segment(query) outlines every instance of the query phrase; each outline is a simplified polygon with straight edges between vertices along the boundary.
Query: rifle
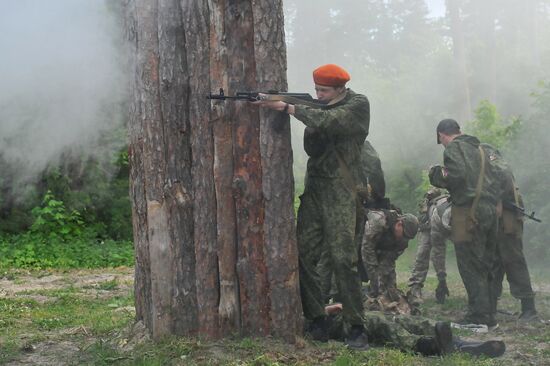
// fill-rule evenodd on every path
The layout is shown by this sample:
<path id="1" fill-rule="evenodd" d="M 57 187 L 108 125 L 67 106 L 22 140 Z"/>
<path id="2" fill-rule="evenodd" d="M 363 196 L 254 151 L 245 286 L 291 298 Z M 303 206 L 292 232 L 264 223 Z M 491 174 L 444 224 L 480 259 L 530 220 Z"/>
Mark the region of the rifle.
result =
<path id="1" fill-rule="evenodd" d="M 225 95 L 223 88 L 220 87 L 219 94 L 213 94 L 211 93 L 205 97 L 211 100 L 233 100 L 248 101 L 252 102 L 257 101 L 282 101 L 291 104 L 299 104 L 317 108 L 321 108 L 325 106 L 325 104 L 315 99 L 308 93 L 299 93 L 281 92 L 273 90 L 265 92 L 250 91 L 244 92 L 237 92 L 236 95 L 231 96 Z M 261 97 L 260 94 L 264 94 Z"/>
<path id="2" fill-rule="evenodd" d="M 543 223 L 542 222 L 539 218 L 535 217 L 535 213 L 533 210 L 530 214 L 526 213 L 524 208 L 519 206 L 512 202 L 508 201 L 503 201 L 503 207 L 506 208 L 510 209 L 514 211 L 527 218 L 539 223 Z"/>

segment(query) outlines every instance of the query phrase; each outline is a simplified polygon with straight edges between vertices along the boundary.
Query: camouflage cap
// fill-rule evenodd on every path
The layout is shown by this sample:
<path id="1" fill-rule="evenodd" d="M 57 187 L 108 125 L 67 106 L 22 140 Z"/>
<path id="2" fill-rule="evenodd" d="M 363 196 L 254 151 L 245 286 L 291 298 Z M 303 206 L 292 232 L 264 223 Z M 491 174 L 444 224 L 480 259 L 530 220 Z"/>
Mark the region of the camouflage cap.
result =
<path id="1" fill-rule="evenodd" d="M 418 229 L 419 223 L 417 217 L 411 214 L 406 214 L 398 216 L 400 217 L 397 218 L 402 221 L 403 225 L 403 236 L 408 240 L 412 239 L 416 236 Z"/>

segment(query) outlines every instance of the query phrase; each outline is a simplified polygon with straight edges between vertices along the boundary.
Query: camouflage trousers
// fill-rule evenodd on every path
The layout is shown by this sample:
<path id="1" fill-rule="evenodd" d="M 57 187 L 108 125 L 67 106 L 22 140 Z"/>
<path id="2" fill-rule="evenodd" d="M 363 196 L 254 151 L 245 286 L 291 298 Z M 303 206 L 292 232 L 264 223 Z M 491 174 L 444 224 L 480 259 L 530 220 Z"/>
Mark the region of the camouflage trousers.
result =
<path id="1" fill-rule="evenodd" d="M 496 258 L 496 236 L 497 224 L 495 207 L 489 204 L 480 202 L 476 214 L 477 224 L 471 232 L 471 240 L 454 242 L 458 269 L 467 293 L 468 299 L 468 310 L 466 316 L 466 320 L 473 323 L 488 324 L 490 325 L 495 323 L 496 302 L 496 295 L 494 292 L 494 273 L 493 269 Z"/>
<path id="2" fill-rule="evenodd" d="M 338 296 L 337 288 L 332 268 L 330 251 L 326 250 L 322 254 L 321 259 L 318 265 L 318 271 L 321 281 L 322 292 L 325 299 L 327 304 L 331 297 L 336 302 L 341 302 Z M 355 236 L 355 244 L 357 248 L 358 258 L 358 271 L 360 276 L 361 282 L 367 282 L 368 278 L 367 273 L 361 258 L 360 250 L 366 219 L 366 212 L 360 199 L 356 200 L 356 213 Z"/>
<path id="3" fill-rule="evenodd" d="M 370 343 L 380 346 L 385 346 L 399 349 L 403 351 L 415 351 L 415 347 L 419 339 L 423 337 L 435 337 L 435 323 L 431 320 L 417 316 L 397 315 L 386 314 L 376 311 L 371 311 L 364 314 L 364 327 Z M 350 327 L 343 320 L 339 313 L 329 317 L 329 336 L 333 339 L 344 340 Z"/>
<path id="4" fill-rule="evenodd" d="M 342 179 L 309 177 L 307 182 L 298 213 L 297 236 L 299 255 L 299 264 L 300 286 L 304 316 L 309 320 L 325 315 L 324 309 L 325 301 L 322 290 L 321 279 L 318 270 L 319 262 L 324 254 L 330 264 L 340 301 L 343 305 L 343 317 L 348 324 L 362 324 L 363 307 L 360 280 L 357 268 L 358 255 L 354 237 L 355 233 L 356 207 L 355 195 L 348 189 Z"/>
<path id="5" fill-rule="evenodd" d="M 502 293 L 502 284 L 505 274 L 510 286 L 510 292 L 514 298 L 519 299 L 533 298 L 535 296 L 531 284 L 529 272 L 523 251 L 522 233 L 512 234 L 506 234 L 501 230 L 499 230 L 497 241 L 497 261 L 495 262 L 494 281 L 494 292 L 498 299 Z"/>
<path id="6" fill-rule="evenodd" d="M 423 230 L 418 232 L 417 237 L 418 243 L 416 257 L 414 267 L 410 278 L 409 279 L 409 287 L 418 286 L 422 288 L 426 279 L 429 268 L 430 257 L 439 281 L 446 279 L 446 241 L 450 235 L 449 231 L 442 227 L 432 226 L 432 228 L 428 230 Z"/>

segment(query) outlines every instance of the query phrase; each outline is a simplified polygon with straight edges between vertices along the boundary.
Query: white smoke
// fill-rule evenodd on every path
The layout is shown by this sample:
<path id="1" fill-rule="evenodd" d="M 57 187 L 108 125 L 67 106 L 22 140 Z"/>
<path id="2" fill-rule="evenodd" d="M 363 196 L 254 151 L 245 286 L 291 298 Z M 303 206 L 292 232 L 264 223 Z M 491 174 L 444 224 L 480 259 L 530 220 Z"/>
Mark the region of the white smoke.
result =
<path id="1" fill-rule="evenodd" d="M 19 166 L 16 181 L 25 182 L 39 174 L 49 163 L 57 163 L 64 151 L 77 149 L 92 156 L 105 155 L 107 149 L 116 149 L 120 146 L 103 146 L 99 149 L 98 139 L 125 121 L 120 112 L 126 91 L 126 82 L 122 71 L 124 57 L 120 47 L 120 36 L 116 16 L 103 0 L 58 0 L 52 1 L 30 0 L 0 1 L 0 159 Z"/>

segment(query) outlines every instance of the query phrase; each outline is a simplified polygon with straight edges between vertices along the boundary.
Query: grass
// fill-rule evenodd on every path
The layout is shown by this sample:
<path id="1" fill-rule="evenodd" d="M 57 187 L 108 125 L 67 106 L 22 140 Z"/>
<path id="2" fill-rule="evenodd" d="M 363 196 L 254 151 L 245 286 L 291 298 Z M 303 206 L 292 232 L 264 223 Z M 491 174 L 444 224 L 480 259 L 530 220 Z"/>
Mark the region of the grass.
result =
<path id="1" fill-rule="evenodd" d="M 320 365 L 346 366 L 351 365 L 383 366 L 402 365 L 463 365 L 486 366 L 525 364 L 548 364 L 550 356 L 550 327 L 519 328 L 512 316 L 500 315 L 501 330 L 489 335 L 475 335 L 480 339 L 499 337 L 505 340 L 509 348 L 504 357 L 495 360 L 475 359 L 463 354 L 428 358 L 387 348 L 372 348 L 366 352 L 348 351 L 339 341 L 320 344 L 301 340 L 294 345 L 289 345 L 274 339 L 264 339 L 232 337 L 218 341 L 183 338 L 168 338 L 155 343 L 150 341 L 143 330 L 136 330 L 133 311 L 129 310 L 133 305 L 132 268 L 118 270 L 109 269 L 99 272 L 102 276 L 97 283 L 89 281 L 90 274 L 99 275 L 91 270 L 79 270 L 39 272 L 16 270 L 3 272 L 3 278 L 22 290 L 0 298 L 0 364 L 11 361 L 19 361 L 34 364 L 45 363 L 44 355 L 54 355 L 59 361 L 71 365 L 233 365 L 237 366 Z M 433 295 L 437 282 L 433 273 L 429 275 L 424 291 L 425 301 L 423 307 L 424 313 L 435 319 L 453 319 L 459 316 L 466 305 L 465 294 L 450 251 L 448 282 L 452 297 L 443 305 L 436 304 Z M 397 264 L 399 286 L 405 288 L 415 251 L 414 242 Z M 519 311 L 519 302 L 510 296 L 506 286 L 499 308 L 513 313 Z M 536 298 L 540 313 L 545 318 L 549 318 L 550 293 L 541 291 Z M 60 278 L 53 288 L 27 287 L 34 282 L 39 282 L 51 274 Z M 467 331 L 456 331 L 461 336 L 473 336 Z M 88 281 L 78 281 L 83 276 L 88 276 Z"/>

